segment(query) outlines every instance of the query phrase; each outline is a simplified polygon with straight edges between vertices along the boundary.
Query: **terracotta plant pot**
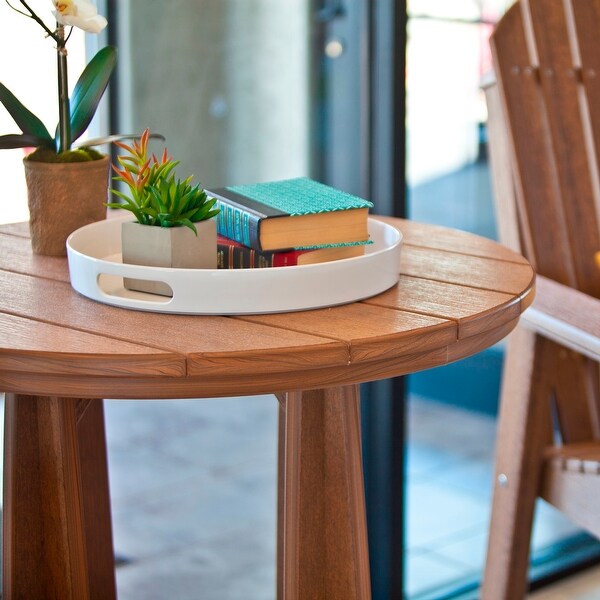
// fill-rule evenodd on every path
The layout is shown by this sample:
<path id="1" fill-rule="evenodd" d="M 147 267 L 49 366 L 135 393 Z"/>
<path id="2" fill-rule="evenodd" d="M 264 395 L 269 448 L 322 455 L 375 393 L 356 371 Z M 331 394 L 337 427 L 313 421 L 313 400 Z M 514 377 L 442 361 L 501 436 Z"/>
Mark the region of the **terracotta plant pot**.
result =
<path id="1" fill-rule="evenodd" d="M 121 229 L 122 257 L 124 263 L 139 265 L 171 268 L 206 269 L 217 269 L 217 244 L 216 223 L 214 219 L 194 223 L 198 233 L 197 237 L 192 230 L 184 226 L 168 228 L 144 225 L 134 222 L 124 222 Z M 127 289 L 147 292 L 167 296 L 173 296 L 170 286 L 160 281 L 124 278 L 124 285 Z"/>
<path id="2" fill-rule="evenodd" d="M 35 254 L 58 256 L 66 256 L 66 239 L 75 230 L 87 224 L 106 218 L 106 203 L 108 199 L 109 175 L 109 156 L 99 160 L 73 163 L 49 163 L 24 160 L 30 216 L 30 228 L 32 248 Z"/>

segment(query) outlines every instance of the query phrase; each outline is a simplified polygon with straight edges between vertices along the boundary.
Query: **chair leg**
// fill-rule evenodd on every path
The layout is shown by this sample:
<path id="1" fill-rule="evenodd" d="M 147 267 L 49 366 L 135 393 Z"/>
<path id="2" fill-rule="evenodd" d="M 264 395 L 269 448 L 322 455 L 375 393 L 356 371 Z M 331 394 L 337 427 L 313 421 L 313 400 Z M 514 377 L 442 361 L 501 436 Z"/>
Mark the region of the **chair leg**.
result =
<path id="1" fill-rule="evenodd" d="M 58 598 L 70 600 L 114 599 L 116 595 L 108 481 L 102 400 L 91 400 L 7 394 L 5 402 L 4 509 L 3 553 L 3 599 L 22 598 L 35 599 Z"/>
<path id="2" fill-rule="evenodd" d="M 278 532 L 278 600 L 354 600 L 366 600 L 371 597 L 360 439 L 359 394 L 357 385 L 316 391 L 286 393 L 280 397 L 279 489 Z"/>
<path id="3" fill-rule="evenodd" d="M 555 356 L 549 343 L 526 329 L 519 327 L 510 335 L 504 366 L 497 441 L 493 502 L 486 561 L 481 598 L 485 600 L 516 600 L 526 595 L 530 540 L 535 504 L 539 492 L 543 449 L 551 440 L 550 382 L 543 376 L 552 372 Z"/>

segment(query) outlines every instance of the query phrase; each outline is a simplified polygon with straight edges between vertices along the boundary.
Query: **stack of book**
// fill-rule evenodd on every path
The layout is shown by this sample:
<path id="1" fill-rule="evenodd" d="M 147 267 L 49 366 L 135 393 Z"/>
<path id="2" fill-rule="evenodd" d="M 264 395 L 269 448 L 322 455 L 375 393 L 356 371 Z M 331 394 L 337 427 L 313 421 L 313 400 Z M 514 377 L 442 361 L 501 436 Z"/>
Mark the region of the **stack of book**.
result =
<path id="1" fill-rule="evenodd" d="M 369 243 L 368 224 L 368 210 L 374 205 L 368 201 L 306 178 L 286 180 L 206 190 L 207 194 L 215 198 L 220 211 L 217 224 L 218 238 L 218 268 L 253 268 L 304 265 L 359 256 L 364 253 L 365 245 Z"/>

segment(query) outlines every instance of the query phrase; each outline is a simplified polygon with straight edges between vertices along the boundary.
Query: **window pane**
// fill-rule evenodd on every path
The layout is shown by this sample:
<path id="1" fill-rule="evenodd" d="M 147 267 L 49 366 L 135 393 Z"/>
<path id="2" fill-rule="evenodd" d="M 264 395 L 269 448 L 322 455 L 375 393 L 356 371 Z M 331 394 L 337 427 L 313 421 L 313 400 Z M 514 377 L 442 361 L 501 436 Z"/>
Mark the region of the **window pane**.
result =
<path id="1" fill-rule="evenodd" d="M 169 3 L 148 3 L 144 0 L 119 1 L 120 33 L 118 43 L 121 51 L 120 97 L 118 117 L 120 130 L 140 131 L 147 127 L 166 136 L 168 149 L 181 163 L 181 174 L 193 173 L 207 186 L 252 182 L 306 175 L 308 170 L 308 55 L 308 0 L 253 0 L 242 2 L 231 0 L 180 0 L 175 7 Z"/>
<path id="2" fill-rule="evenodd" d="M 43 121 L 50 133 L 54 132 L 58 119 L 56 55 L 54 42 L 48 38 L 40 26 L 30 19 L 14 11 L 2 1 L 0 7 L 0 21 L 2 25 L 2 36 L 0 44 L 5 55 L 0 68 L 0 81 L 13 92 L 24 105 Z M 3 195 L 5 199 L 0 210 L 0 224 L 27 220 L 29 216 L 27 205 L 24 171 L 22 163 L 23 157 L 30 149 L 0 150 L 0 178 L 3 183 Z M 73 86 L 84 67 L 85 56 L 84 47 L 85 33 L 75 29 L 68 42 L 69 84 Z M 4 107 L 0 104 L 0 135 L 21 132 Z M 54 23 L 50 2 L 43 2 L 39 15 L 50 28 Z M 32 7 L 38 9 L 38 2 Z"/>

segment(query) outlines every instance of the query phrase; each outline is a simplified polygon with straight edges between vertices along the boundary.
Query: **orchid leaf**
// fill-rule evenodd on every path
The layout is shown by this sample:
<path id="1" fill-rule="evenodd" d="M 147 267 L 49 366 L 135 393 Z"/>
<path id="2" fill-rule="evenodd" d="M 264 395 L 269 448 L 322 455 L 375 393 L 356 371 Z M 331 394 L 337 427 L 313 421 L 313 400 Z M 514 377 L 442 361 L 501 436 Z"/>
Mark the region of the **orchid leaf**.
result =
<path id="1" fill-rule="evenodd" d="M 0 136 L 0 149 L 10 149 L 30 147 L 48 146 L 53 147 L 53 142 L 52 138 L 40 138 L 34 135 L 28 134 L 10 134 L 6 135 Z"/>
<path id="2" fill-rule="evenodd" d="M 36 116 L 19 101 L 6 86 L 0 83 L 0 101 L 20 128 L 23 133 L 34 137 L 38 140 L 44 140 L 43 144 L 38 141 L 31 145 L 48 145 L 52 143 L 52 137 L 40 119 Z"/>
<path id="3" fill-rule="evenodd" d="M 73 148 L 80 147 L 95 146 L 104 145 L 127 139 L 139 139 L 140 135 L 139 133 L 137 134 L 116 134 L 85 140 L 77 144 L 73 144 Z M 165 142 L 165 135 L 153 133 L 149 135 L 149 139 L 157 139 Z M 130 160 L 136 160 L 129 157 L 125 157 Z"/>
<path id="4" fill-rule="evenodd" d="M 91 121 L 107 86 L 111 75 L 116 64 L 116 48 L 108 46 L 101 49 L 88 64 L 77 82 L 70 100 L 71 122 L 71 134 L 72 140 L 76 140 L 85 132 Z"/>

